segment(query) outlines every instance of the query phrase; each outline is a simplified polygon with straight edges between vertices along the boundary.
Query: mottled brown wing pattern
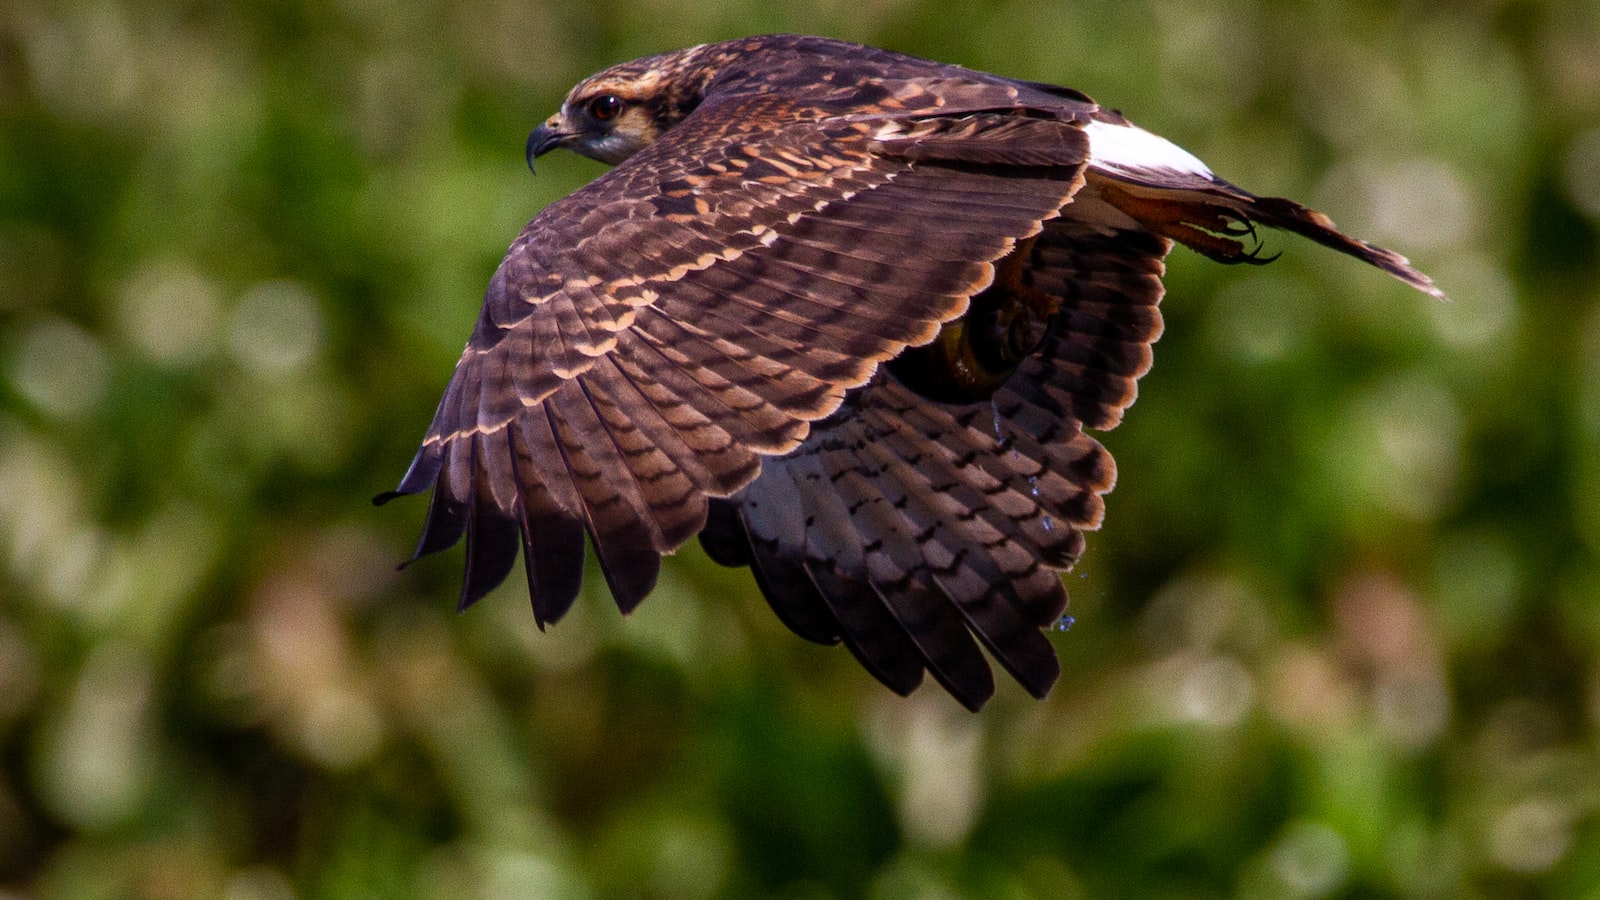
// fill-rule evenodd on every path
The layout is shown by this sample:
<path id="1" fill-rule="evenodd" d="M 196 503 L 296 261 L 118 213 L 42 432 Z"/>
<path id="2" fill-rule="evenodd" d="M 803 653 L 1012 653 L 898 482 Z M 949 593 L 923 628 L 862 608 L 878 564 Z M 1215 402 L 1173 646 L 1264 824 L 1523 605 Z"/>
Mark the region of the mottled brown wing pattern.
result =
<path id="1" fill-rule="evenodd" d="M 777 615 L 799 635 L 825 644 L 842 641 L 881 682 L 903 694 L 917 687 L 925 670 L 970 709 L 983 705 L 995 687 L 974 637 L 1025 688 L 1039 697 L 1055 682 L 1060 668 L 1042 629 L 1056 624 L 1068 601 L 1059 575 L 1083 553 L 1083 531 L 1097 528 L 1116 472 L 1110 455 L 1082 430 L 1081 422 L 1113 428 L 1133 396 L 1134 381 L 1149 367 L 1150 345 L 1160 334 L 1161 260 L 1171 245 L 1159 237 L 1106 225 L 1094 204 L 1075 205 L 1047 226 L 1029 251 L 1026 282 L 1059 298 L 1061 306 L 1039 348 L 989 402 L 950 404 L 932 402 L 883 372 L 820 424 L 795 453 L 766 461 L 758 479 L 727 501 L 717 501 L 702 541 L 714 559 L 729 565 L 749 565 Z"/>
<path id="2" fill-rule="evenodd" d="M 654 587 L 661 558 L 698 532 L 714 560 L 748 567 L 778 616 L 803 638 L 845 645 L 883 683 L 905 694 L 928 673 L 974 710 L 994 692 L 990 656 L 1032 693 L 1043 695 L 1060 671 L 1046 634 L 1068 603 L 1059 574 L 1078 558 L 1116 475 L 1109 454 L 1083 430 L 1115 428 L 1133 400 L 1161 329 L 1162 261 L 1174 240 L 1223 263 L 1261 263 L 1258 224 L 1292 231 L 1371 264 L 1436 297 L 1443 293 L 1400 255 L 1344 235 L 1323 215 L 1284 198 L 1257 197 L 1217 177 L 1200 159 L 1076 92 L 814 36 L 766 35 L 692 47 L 618 65 L 582 81 L 528 141 L 529 159 L 559 145 L 618 167 L 544 211 L 519 235 L 490 284 L 482 313 L 419 453 L 396 493 L 434 490 L 418 556 L 467 539 L 463 607 L 506 578 L 520 549 L 539 626 L 563 616 L 580 591 L 586 537 L 619 607 L 629 611 Z"/>
<path id="3" fill-rule="evenodd" d="M 902 158 L 891 153 L 900 127 L 872 121 L 825 123 L 786 120 L 765 97 L 703 112 L 603 178 L 546 210 L 520 236 L 491 284 L 485 307 L 425 442 L 398 492 L 436 491 L 419 553 L 448 546 L 466 532 L 469 564 L 461 604 L 473 601 L 507 576 L 521 542 L 536 616 L 542 625 L 564 614 L 580 588 L 582 535 L 588 533 L 618 606 L 631 610 L 653 586 L 661 557 L 704 527 L 708 497 L 728 495 L 755 476 L 762 456 L 789 452 L 858 385 L 905 345 L 927 340 L 991 278 L 991 264 L 1057 212 L 1080 183 L 1086 144 L 1077 129 L 1040 119 L 1055 135 L 1055 165 L 1024 170 L 1002 163 L 987 169 L 962 163 L 952 148 L 940 155 L 953 163 Z M 1003 116 L 960 122 L 971 147 L 982 152 L 984 127 L 1005 124 Z"/>

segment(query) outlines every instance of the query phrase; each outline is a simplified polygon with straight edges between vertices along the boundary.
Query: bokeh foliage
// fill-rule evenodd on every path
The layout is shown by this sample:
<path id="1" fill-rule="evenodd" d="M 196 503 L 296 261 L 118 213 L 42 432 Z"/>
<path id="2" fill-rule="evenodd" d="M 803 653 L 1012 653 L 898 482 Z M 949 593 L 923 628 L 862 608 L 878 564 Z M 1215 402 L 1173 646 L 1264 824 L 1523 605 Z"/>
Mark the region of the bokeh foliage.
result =
<path id="1" fill-rule="evenodd" d="M 59 898 L 661 897 L 1600 898 L 1600 6 L 1581 0 L 1445 4 L 1362 2 L 825 2 L 806 8 L 741 0 L 391 2 L 16 0 L 0 11 L 0 896 Z M 624 621 L 593 577 L 572 617 L 540 635 L 515 582 L 456 617 L 459 551 L 396 572 L 423 514 L 420 500 L 373 510 L 367 498 L 394 485 L 420 438 L 500 253 L 528 216 L 601 170 L 567 154 L 522 171 L 521 140 L 579 77 L 614 61 L 707 40 L 778 29 L 829 34 L 1081 89 L 1185 145 L 1247 188 L 1310 200 L 1355 232 L 1408 253 L 1454 297 L 1439 305 L 1301 240 L 1269 238 L 1284 257 L 1267 269 L 1225 269 L 1180 251 L 1170 263 L 1167 335 L 1125 426 L 1106 436 L 1124 478 L 1071 584 L 1076 627 L 1056 639 L 1066 672 L 1045 703 L 1009 685 L 976 717 L 929 687 L 906 701 L 886 694 L 840 650 L 808 646 L 781 629 L 743 572 L 717 569 L 694 547 L 669 563 L 657 595 Z"/>

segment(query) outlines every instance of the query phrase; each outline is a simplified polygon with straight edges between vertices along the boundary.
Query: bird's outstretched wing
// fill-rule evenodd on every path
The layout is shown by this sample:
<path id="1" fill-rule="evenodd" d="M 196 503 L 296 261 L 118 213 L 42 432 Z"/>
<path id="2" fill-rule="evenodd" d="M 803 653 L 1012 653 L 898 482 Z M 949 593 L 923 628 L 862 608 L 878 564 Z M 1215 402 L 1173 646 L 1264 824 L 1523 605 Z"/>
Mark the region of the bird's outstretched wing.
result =
<path id="1" fill-rule="evenodd" d="M 1293 231 L 1367 262 L 1434 296 L 1440 291 L 1400 255 L 1345 236 L 1323 215 L 1284 198 L 1257 197 L 1217 177 L 1199 159 L 1070 89 L 1011 79 L 826 39 L 781 34 L 706 45 L 622 64 L 583 81 L 529 145 L 534 154 L 562 127 L 576 150 L 623 164 L 535 217 L 507 253 L 424 444 L 396 493 L 434 492 L 418 556 L 467 539 L 463 607 L 505 579 L 521 546 L 538 624 L 558 620 L 579 593 L 587 535 L 618 606 L 629 611 L 654 587 L 662 556 L 696 534 L 716 561 L 749 567 L 777 615 L 803 638 L 845 645 L 884 684 L 905 694 L 928 673 L 973 710 L 995 690 L 983 648 L 1033 694 L 1044 695 L 1060 672 L 1045 630 L 1068 602 L 1059 574 L 1077 561 L 1116 475 L 1109 453 L 1083 431 L 1117 426 L 1159 337 L 1162 259 L 1175 241 L 1221 262 L 1261 262 L 1258 224 Z M 637 118 L 625 130 L 597 123 L 621 110 L 626 91 Z"/>
<path id="2" fill-rule="evenodd" d="M 1124 230 L 1105 223 L 1114 211 L 1093 202 L 1071 205 L 1034 240 L 1026 259 L 1028 283 L 1061 303 L 1044 340 L 989 401 L 932 403 L 884 372 L 820 424 L 796 452 L 766 462 L 758 479 L 730 499 L 716 501 L 702 543 L 723 564 L 750 565 L 777 615 L 801 636 L 823 643 L 842 641 L 881 682 L 903 694 L 918 686 L 925 669 L 966 706 L 976 709 L 994 692 L 993 679 L 973 636 L 1032 694 L 1042 697 L 1060 674 L 1056 655 L 1042 629 L 1055 625 L 1068 603 L 1060 576 L 1083 552 L 1085 530 L 1098 528 L 1116 468 L 1108 452 L 1081 427 L 1112 428 L 1135 397 L 1135 382 L 1150 366 L 1150 345 L 1161 333 L 1162 260 L 1171 243 L 1139 229 Z"/>
<path id="3" fill-rule="evenodd" d="M 489 286 L 483 312 L 412 466 L 395 494 L 434 491 L 418 555 L 467 539 L 467 572 L 460 603 L 471 603 L 506 577 L 522 544 L 535 615 L 541 624 L 559 619 L 578 594 L 587 532 L 618 606 L 629 611 L 653 588 L 660 559 L 706 526 L 708 498 L 730 496 L 757 476 L 762 459 L 792 452 L 812 436 L 812 423 L 836 413 L 850 389 L 869 383 L 881 362 L 930 339 L 994 279 L 994 263 L 1056 215 L 1080 185 L 1088 148 L 1079 105 L 1065 99 L 1052 110 L 864 111 L 846 118 L 807 115 L 774 95 L 750 94 L 710 101 L 659 140 L 585 188 L 545 209 L 518 237 Z"/>

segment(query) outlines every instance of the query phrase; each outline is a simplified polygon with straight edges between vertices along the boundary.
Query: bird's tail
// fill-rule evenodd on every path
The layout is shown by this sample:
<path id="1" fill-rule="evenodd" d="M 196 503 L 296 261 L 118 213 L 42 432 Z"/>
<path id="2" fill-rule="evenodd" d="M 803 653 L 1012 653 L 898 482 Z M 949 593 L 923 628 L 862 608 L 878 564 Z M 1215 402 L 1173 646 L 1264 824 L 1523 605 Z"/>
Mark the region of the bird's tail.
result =
<path id="1" fill-rule="evenodd" d="M 1226 263 L 1260 264 L 1271 261 L 1276 255 L 1262 255 L 1262 246 L 1256 231 L 1260 225 L 1292 232 L 1377 267 L 1418 290 L 1444 300 L 1445 296 L 1429 277 L 1413 267 L 1403 255 L 1343 234 L 1326 215 L 1289 199 L 1277 197 L 1258 197 L 1219 179 L 1200 178 L 1190 173 L 1178 173 L 1169 181 L 1144 172 L 1137 181 L 1120 173 L 1093 173 L 1102 175 L 1091 182 L 1101 198 L 1151 231 L 1182 244 L 1211 259 Z"/>

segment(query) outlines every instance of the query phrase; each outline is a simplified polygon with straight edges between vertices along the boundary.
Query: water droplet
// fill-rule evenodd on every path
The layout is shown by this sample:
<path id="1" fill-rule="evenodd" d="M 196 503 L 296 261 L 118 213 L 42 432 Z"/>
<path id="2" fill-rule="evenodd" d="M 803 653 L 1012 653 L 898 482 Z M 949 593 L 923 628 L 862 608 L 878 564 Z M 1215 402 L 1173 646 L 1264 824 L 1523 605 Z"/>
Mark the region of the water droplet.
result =
<path id="1" fill-rule="evenodd" d="M 1062 615 L 1056 624 L 1056 630 L 1059 632 L 1066 632 L 1074 625 L 1076 621 L 1075 617 L 1068 615 Z"/>
<path id="2" fill-rule="evenodd" d="M 1053 532 L 1053 519 L 1047 515 L 1042 518 L 1041 523 L 1043 530 L 1047 532 Z"/>
<path id="3" fill-rule="evenodd" d="M 998 408 L 997 401 L 992 398 L 990 402 L 992 415 L 992 423 L 994 434 L 997 444 L 1003 443 L 1004 439 L 1002 428 L 1002 418 Z"/>

